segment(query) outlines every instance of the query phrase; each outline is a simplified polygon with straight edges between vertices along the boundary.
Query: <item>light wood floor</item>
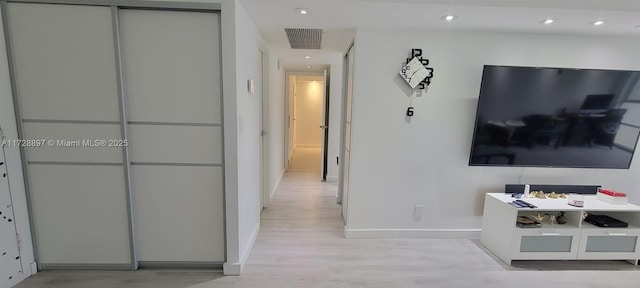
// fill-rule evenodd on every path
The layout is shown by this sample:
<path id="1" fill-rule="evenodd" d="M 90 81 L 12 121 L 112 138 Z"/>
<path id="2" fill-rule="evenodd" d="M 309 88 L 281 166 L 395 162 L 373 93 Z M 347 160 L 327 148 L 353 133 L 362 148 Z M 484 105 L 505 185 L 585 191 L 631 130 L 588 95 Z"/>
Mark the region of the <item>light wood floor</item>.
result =
<path id="1" fill-rule="evenodd" d="M 336 204 L 337 187 L 335 183 L 320 183 L 315 173 L 287 173 L 283 179 L 273 206 L 263 211 L 260 234 L 241 277 L 224 277 L 196 287 L 200 288 L 219 287 L 225 281 L 232 281 L 235 288 L 254 287 L 270 288 L 295 287 L 365 287 L 369 288 L 384 287 L 402 288 L 411 287 L 478 287 L 482 288 L 543 287 L 563 288 L 586 287 L 640 287 L 640 272 L 637 267 L 622 261 L 520 261 L 513 266 L 507 266 L 484 249 L 477 240 L 425 239 L 344 239 L 343 234 L 344 224 L 340 215 L 340 206 Z"/>
<path id="2" fill-rule="evenodd" d="M 95 274 L 93 281 L 110 277 L 96 285 L 87 274 L 80 272 L 50 272 L 37 274 L 37 283 L 30 279 L 18 288 L 37 287 L 98 287 L 102 288 L 125 287 L 258 288 L 344 288 L 351 287 L 374 288 L 379 287 L 402 288 L 422 287 L 445 288 L 571 288 L 584 287 L 601 288 L 608 287 L 625 288 L 640 288 L 640 269 L 623 261 L 520 261 L 511 266 L 507 266 L 484 249 L 477 240 L 423 239 L 344 239 L 340 205 L 335 204 L 336 183 L 319 183 L 316 173 L 287 173 L 281 183 L 273 206 L 263 211 L 260 232 L 242 276 L 216 278 L 212 272 L 208 281 L 202 274 L 171 274 L 170 283 L 165 276 L 147 280 L 131 280 L 131 272 L 87 272 Z M 104 284 L 120 282 L 120 286 Z"/>
<path id="3" fill-rule="evenodd" d="M 321 165 L 321 147 L 299 147 L 294 149 L 288 168 L 290 172 L 315 172 L 320 173 Z"/>

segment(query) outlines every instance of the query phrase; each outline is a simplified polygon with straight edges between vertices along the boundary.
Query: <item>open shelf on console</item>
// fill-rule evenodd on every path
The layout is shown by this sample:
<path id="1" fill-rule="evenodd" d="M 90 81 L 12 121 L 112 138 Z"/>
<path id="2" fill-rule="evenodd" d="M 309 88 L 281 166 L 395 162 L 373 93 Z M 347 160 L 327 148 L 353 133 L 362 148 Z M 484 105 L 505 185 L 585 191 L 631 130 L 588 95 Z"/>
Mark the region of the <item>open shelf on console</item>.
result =
<path id="1" fill-rule="evenodd" d="M 581 228 L 584 229 L 617 229 L 621 230 L 628 229 L 640 229 L 640 227 L 633 225 L 629 224 L 629 226 L 627 227 L 600 227 L 590 223 L 583 221 L 582 224 Z"/>
<path id="2" fill-rule="evenodd" d="M 581 217 L 582 213 L 578 211 L 574 211 L 564 212 L 565 217 L 567 217 L 567 221 L 566 224 L 559 224 L 557 220 L 558 216 L 561 215 L 559 211 L 530 210 L 529 210 L 519 210 L 516 216 L 521 216 L 534 217 L 538 215 L 545 215 L 545 219 L 539 221 L 542 226 L 538 228 L 527 228 L 515 227 L 521 229 L 576 229 L 580 227 Z M 556 217 L 555 224 L 552 224 L 550 219 L 551 215 Z"/>

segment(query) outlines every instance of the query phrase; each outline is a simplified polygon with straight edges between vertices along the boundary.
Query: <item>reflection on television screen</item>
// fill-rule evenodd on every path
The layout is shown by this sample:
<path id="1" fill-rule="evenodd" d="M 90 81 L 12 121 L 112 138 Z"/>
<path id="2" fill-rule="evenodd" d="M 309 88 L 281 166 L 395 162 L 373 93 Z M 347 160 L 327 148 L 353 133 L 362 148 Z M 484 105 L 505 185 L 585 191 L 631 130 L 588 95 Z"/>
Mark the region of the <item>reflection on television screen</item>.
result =
<path id="1" fill-rule="evenodd" d="M 485 65 L 482 80 L 469 165 L 506 166 L 578 167 L 591 168 L 608 168 L 627 169 L 630 165 L 640 130 L 640 71 L 634 71 L 558 68 L 495 66 Z"/>

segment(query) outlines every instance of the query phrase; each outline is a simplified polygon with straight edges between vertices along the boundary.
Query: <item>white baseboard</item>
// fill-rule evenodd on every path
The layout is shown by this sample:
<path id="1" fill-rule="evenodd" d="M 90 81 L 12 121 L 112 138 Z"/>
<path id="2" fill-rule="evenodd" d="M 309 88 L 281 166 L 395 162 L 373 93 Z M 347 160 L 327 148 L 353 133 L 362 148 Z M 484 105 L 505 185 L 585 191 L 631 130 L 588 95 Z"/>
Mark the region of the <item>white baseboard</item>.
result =
<path id="1" fill-rule="evenodd" d="M 269 195 L 269 200 L 266 206 L 267 207 L 271 206 L 275 198 L 277 190 L 279 186 L 286 171 L 283 170 L 275 184 Z"/>
<path id="2" fill-rule="evenodd" d="M 326 182 L 336 182 L 338 181 L 338 177 L 336 176 L 327 176 L 326 178 Z"/>
<path id="3" fill-rule="evenodd" d="M 242 269 L 242 265 L 239 263 L 224 263 L 223 266 L 223 274 L 226 276 L 239 276 L 241 273 Z"/>
<path id="4" fill-rule="evenodd" d="M 259 221 L 255 227 L 254 226 L 254 231 L 252 232 L 251 237 L 247 246 L 240 256 L 240 262 L 242 267 L 244 267 L 249 256 L 255 243 L 260 230 L 260 224 Z"/>
<path id="5" fill-rule="evenodd" d="M 480 235 L 481 229 L 350 229 L 345 226 L 344 230 L 345 238 L 352 239 L 368 239 L 391 238 L 419 238 L 448 239 L 480 239 Z"/>
<path id="6" fill-rule="evenodd" d="M 260 223 L 258 223 L 254 229 L 248 244 L 242 252 L 240 256 L 240 263 L 227 263 L 229 262 L 223 264 L 223 272 L 225 276 L 240 276 L 255 243 L 260 230 Z"/>

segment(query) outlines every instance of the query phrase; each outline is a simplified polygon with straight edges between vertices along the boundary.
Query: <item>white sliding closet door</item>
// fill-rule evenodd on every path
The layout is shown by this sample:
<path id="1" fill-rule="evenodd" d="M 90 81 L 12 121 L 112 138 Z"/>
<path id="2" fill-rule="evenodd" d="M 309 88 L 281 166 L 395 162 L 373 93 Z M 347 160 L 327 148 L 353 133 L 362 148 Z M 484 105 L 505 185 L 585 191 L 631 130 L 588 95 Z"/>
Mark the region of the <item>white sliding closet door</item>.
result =
<path id="1" fill-rule="evenodd" d="M 53 140 L 42 147 L 26 148 L 31 201 L 38 256 L 42 268 L 126 268 L 132 265 L 126 171 L 122 147 L 85 147 L 71 143 L 69 148 L 59 141 L 105 140 L 122 138 L 121 111 L 120 111 L 112 14 L 110 7 L 13 3 L 8 3 L 8 21 L 12 47 L 17 95 L 19 102 L 23 138 Z"/>
<path id="2" fill-rule="evenodd" d="M 129 117 L 133 186 L 135 194 L 136 221 L 140 262 L 183 262 L 222 263 L 225 259 L 224 232 L 223 162 L 222 135 L 220 21 L 218 13 L 122 9 L 119 14 L 124 58 L 125 90 Z"/>

